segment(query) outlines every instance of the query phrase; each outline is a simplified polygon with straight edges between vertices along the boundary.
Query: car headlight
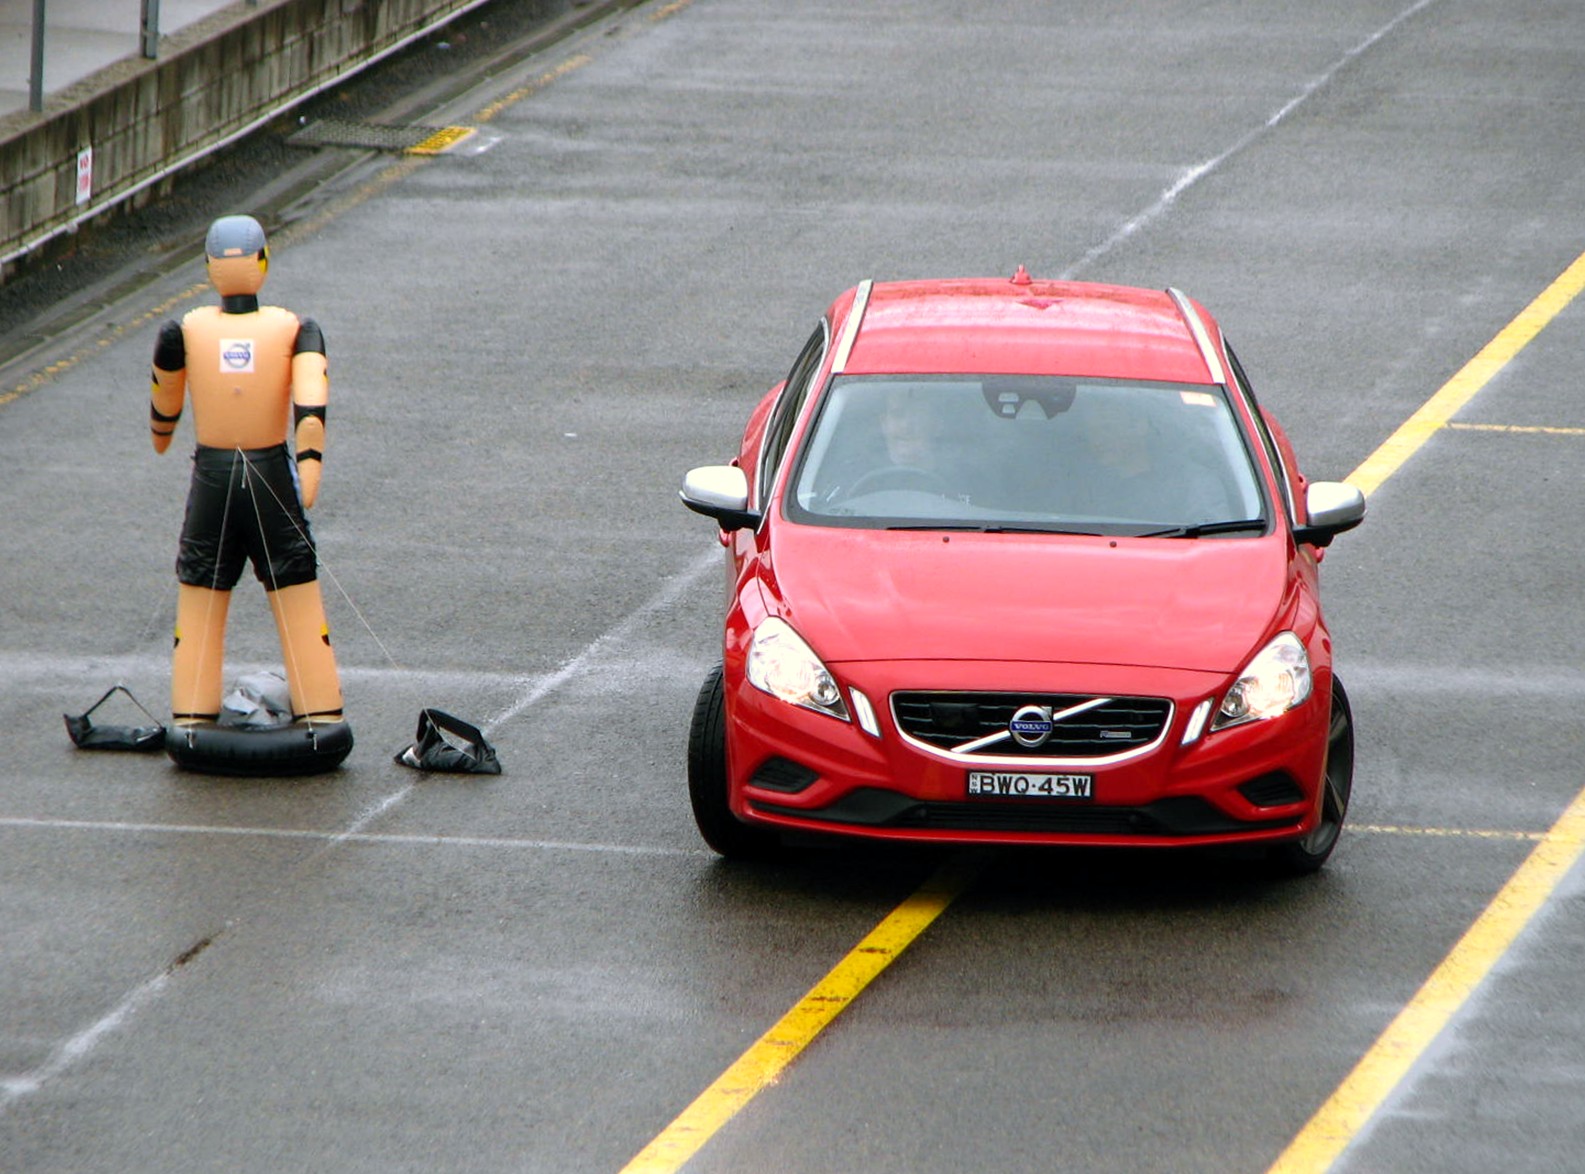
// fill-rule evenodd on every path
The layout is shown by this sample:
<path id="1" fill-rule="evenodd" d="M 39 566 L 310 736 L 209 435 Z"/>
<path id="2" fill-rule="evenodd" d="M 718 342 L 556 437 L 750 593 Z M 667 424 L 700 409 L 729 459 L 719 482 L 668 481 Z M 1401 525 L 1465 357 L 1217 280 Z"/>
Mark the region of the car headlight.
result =
<path id="1" fill-rule="evenodd" d="M 1291 710 L 1309 697 L 1312 690 L 1312 678 L 1308 656 L 1303 644 L 1293 632 L 1282 632 L 1252 659 L 1223 698 L 1212 725 L 1213 731 L 1246 722 L 1276 717 Z"/>
<path id="2" fill-rule="evenodd" d="M 780 700 L 848 721 L 849 714 L 833 677 L 816 655 L 790 625 L 777 618 L 769 618 L 756 628 L 748 650 L 746 672 L 751 684 Z"/>

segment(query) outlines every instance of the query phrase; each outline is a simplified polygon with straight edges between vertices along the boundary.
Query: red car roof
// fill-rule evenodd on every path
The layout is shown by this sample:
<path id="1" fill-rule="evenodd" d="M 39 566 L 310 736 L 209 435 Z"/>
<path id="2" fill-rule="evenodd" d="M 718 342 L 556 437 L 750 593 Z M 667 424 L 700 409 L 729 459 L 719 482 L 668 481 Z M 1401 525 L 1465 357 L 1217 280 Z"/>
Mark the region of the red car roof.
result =
<path id="1" fill-rule="evenodd" d="M 875 283 L 861 325 L 845 366 L 846 374 L 965 373 L 998 374 L 1052 374 L 1200 383 L 1213 382 L 1190 328 L 1167 292 L 1089 283 L 1030 280 L 1017 278 L 945 280 Z M 1210 316 L 1196 308 L 1214 333 Z"/>

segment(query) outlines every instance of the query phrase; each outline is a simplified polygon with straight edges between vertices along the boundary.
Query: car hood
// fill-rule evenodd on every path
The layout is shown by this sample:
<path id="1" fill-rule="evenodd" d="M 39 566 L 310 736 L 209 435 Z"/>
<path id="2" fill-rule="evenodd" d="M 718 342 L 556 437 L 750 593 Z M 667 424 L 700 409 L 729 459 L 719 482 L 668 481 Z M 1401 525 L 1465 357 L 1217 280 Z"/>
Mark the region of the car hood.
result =
<path id="1" fill-rule="evenodd" d="M 1261 538 L 1142 539 L 1071 536 L 882 531 L 785 525 L 776 529 L 765 587 L 783 615 L 827 663 L 882 660 L 987 660 L 1130 665 L 1230 673 L 1240 670 L 1265 636 L 1283 603 L 1289 579 L 1287 542 L 1280 533 Z"/>

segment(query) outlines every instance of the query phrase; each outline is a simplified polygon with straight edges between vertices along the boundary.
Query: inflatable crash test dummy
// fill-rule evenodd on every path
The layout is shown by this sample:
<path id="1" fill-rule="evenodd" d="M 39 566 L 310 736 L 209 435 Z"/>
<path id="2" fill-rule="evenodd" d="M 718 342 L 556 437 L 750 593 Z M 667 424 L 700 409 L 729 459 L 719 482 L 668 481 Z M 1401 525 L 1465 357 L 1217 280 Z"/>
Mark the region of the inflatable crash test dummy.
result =
<path id="1" fill-rule="evenodd" d="M 161 454 L 169 447 L 187 399 L 191 400 L 197 444 L 177 562 L 179 589 L 172 668 L 172 726 L 167 732 L 166 750 L 180 766 L 211 773 L 253 775 L 307 774 L 336 767 L 352 747 L 317 576 L 316 553 L 304 513 L 319 495 L 329 382 L 323 336 L 316 323 L 279 307 L 258 304 L 268 265 L 265 233 L 251 216 L 228 216 L 213 222 L 204 245 L 209 279 L 222 300 L 162 325 L 153 361 L 151 417 L 152 445 Z M 222 672 L 225 628 L 230 596 L 248 560 L 267 595 L 280 638 L 293 721 L 263 730 L 227 724 L 222 709 Z"/>

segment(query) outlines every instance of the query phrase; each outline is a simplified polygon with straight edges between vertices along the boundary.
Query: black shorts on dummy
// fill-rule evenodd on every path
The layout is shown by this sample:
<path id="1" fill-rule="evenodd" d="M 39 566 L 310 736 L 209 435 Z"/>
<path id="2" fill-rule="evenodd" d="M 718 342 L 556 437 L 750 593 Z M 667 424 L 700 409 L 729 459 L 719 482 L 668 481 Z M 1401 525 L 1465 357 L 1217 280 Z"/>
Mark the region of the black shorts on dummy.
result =
<path id="1" fill-rule="evenodd" d="M 302 508 L 292 462 L 284 445 L 258 450 L 223 449 L 199 446 L 194 453 L 193 472 L 176 567 L 179 583 L 229 592 L 236 585 L 245 560 L 251 560 L 256 576 L 268 592 L 316 580 L 316 552 Z"/>

